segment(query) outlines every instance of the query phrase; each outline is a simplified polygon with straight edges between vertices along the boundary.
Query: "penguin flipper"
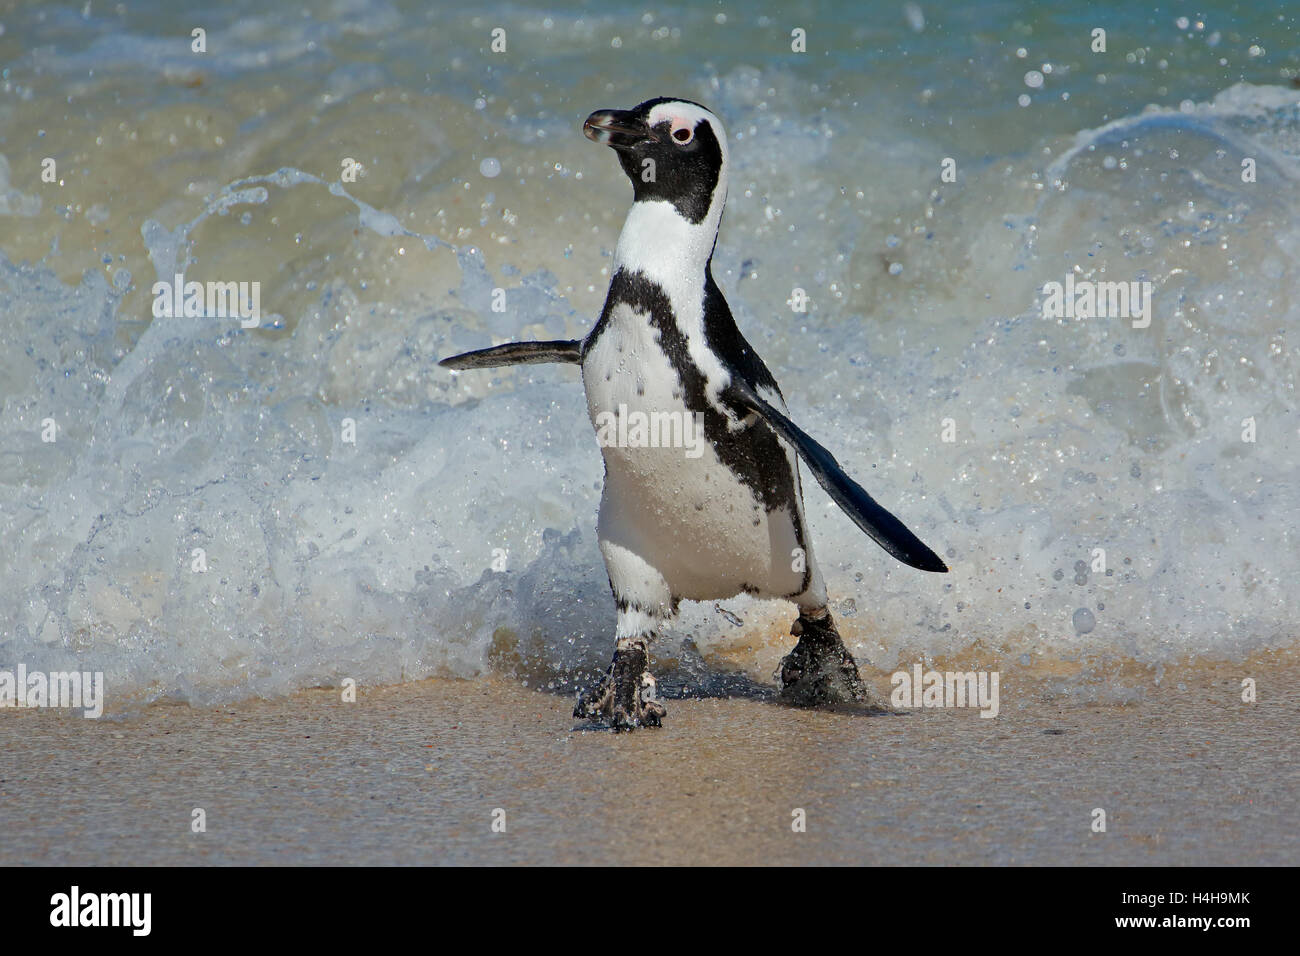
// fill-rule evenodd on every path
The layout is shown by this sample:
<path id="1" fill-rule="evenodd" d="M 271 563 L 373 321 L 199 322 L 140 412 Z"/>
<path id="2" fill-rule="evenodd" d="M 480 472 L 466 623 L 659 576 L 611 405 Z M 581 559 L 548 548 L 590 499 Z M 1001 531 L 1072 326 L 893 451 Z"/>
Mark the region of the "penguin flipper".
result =
<path id="1" fill-rule="evenodd" d="M 508 343 L 484 349 L 472 351 L 445 358 L 438 362 L 439 366 L 457 370 L 497 367 L 525 364 L 566 363 L 580 364 L 582 360 L 581 342 L 576 339 Z"/>
<path id="2" fill-rule="evenodd" d="M 777 434 L 797 450 L 821 485 L 841 509 L 867 534 L 885 550 L 901 562 L 924 571 L 939 572 L 949 571 L 944 562 L 897 518 L 875 501 L 864 489 L 845 473 L 831 453 L 760 396 L 752 386 L 733 375 L 731 384 L 725 394 L 744 409 L 757 413 Z"/>

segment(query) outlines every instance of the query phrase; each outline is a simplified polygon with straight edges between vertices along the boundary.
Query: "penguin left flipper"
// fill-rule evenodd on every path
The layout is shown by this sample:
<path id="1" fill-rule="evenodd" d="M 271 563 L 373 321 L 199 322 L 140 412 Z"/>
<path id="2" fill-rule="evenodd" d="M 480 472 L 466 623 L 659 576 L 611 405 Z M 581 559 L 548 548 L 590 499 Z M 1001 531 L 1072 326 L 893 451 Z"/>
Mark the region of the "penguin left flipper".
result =
<path id="1" fill-rule="evenodd" d="M 929 572 L 948 572 L 946 564 L 898 519 L 879 504 L 858 484 L 846 474 L 830 452 L 792 422 L 789 418 L 758 395 L 754 388 L 738 376 L 733 374 L 730 384 L 723 393 L 724 398 L 748 412 L 755 412 L 782 438 L 795 448 L 822 486 L 841 509 L 866 533 L 891 555 L 907 565 Z"/>
<path id="2" fill-rule="evenodd" d="M 456 370 L 497 367 L 524 364 L 565 363 L 581 364 L 582 358 L 582 343 L 575 339 L 508 343 L 484 349 L 472 351 L 445 358 L 437 362 L 440 366 Z"/>

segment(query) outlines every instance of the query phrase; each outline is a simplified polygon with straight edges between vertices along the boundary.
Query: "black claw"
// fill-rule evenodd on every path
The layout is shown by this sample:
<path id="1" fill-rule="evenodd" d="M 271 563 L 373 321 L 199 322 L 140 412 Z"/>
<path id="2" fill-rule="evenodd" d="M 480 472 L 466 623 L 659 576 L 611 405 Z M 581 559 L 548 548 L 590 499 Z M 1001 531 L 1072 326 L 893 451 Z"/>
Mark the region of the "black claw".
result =
<path id="1" fill-rule="evenodd" d="M 632 730 L 639 726 L 660 727 L 667 710 L 654 697 L 655 683 L 648 671 L 648 655 L 643 644 L 630 644 L 616 651 L 613 661 L 605 676 L 599 684 L 580 695 L 574 710 L 574 716 L 608 726 L 617 731 Z"/>
<path id="2" fill-rule="evenodd" d="M 862 701 L 870 699 L 869 692 L 858 671 L 857 665 L 835 628 L 831 615 L 827 612 L 823 618 L 814 618 L 802 613 L 793 625 L 790 633 L 800 639 L 794 649 L 782 660 L 779 673 L 783 698 L 799 706 L 818 706 L 843 701 Z"/>

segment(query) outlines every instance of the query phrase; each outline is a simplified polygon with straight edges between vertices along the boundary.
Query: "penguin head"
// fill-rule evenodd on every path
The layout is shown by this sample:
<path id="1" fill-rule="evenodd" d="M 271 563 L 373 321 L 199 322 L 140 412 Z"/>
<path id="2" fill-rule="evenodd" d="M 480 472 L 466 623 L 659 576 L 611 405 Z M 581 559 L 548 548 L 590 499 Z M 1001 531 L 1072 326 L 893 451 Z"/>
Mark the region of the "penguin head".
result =
<path id="1" fill-rule="evenodd" d="M 582 130 L 589 140 L 614 148 L 623 170 L 633 184 L 635 201 L 665 201 L 673 204 L 682 216 L 695 225 L 703 222 L 715 208 L 719 216 L 726 194 L 727 143 L 723 125 L 711 111 L 692 101 L 660 97 L 644 102 L 630 110 L 596 110 L 586 120 Z"/>

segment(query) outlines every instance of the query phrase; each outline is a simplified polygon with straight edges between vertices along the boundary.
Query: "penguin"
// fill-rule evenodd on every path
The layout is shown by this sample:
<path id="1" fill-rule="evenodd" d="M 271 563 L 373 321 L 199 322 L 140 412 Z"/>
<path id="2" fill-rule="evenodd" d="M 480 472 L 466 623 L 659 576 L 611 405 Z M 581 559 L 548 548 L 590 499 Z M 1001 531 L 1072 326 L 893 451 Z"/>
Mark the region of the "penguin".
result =
<path id="1" fill-rule="evenodd" d="M 793 602 L 799 610 L 790 632 L 798 641 L 778 668 L 782 697 L 793 705 L 810 706 L 870 699 L 854 659 L 836 630 L 803 511 L 799 459 L 851 520 L 895 559 L 926 572 L 947 572 L 944 562 L 845 472 L 828 450 L 793 423 L 774 376 L 738 328 L 710 269 L 728 186 L 728 146 L 724 126 L 714 113 L 692 100 L 658 97 L 628 110 L 597 110 L 582 125 L 586 138 L 612 149 L 633 187 L 633 203 L 617 243 L 606 300 L 598 320 L 584 339 L 511 343 L 444 358 L 439 365 L 456 370 L 539 363 L 577 363 L 606 469 L 596 532 L 617 611 L 613 661 L 601 681 L 578 696 L 573 716 L 618 730 L 659 726 L 666 713 L 649 670 L 648 648 L 656 634 L 677 615 L 680 600 L 721 600 L 743 593 Z M 647 423 L 680 423 L 677 443 L 647 440 Z"/>

